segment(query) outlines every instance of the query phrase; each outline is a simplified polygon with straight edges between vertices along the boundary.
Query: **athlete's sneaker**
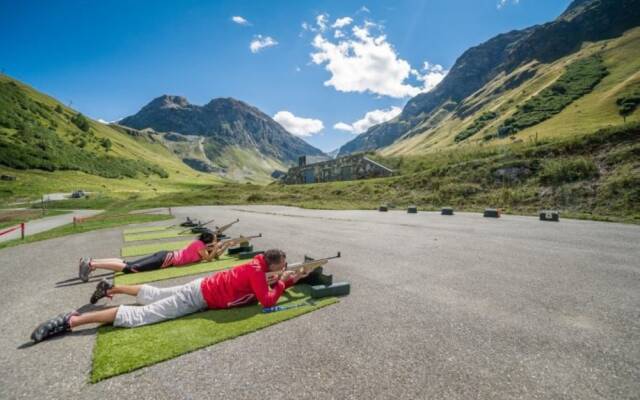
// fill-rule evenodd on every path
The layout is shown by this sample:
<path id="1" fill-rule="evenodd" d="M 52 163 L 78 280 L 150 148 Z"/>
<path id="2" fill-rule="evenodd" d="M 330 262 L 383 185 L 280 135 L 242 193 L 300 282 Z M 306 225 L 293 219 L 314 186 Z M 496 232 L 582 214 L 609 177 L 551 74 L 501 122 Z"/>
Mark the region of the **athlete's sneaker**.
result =
<path id="1" fill-rule="evenodd" d="M 97 285 L 95 290 L 90 299 L 90 304 L 94 304 L 102 298 L 107 297 L 112 297 L 106 294 L 108 290 L 113 288 L 113 283 L 106 279 L 102 279 Z"/>
<path id="2" fill-rule="evenodd" d="M 88 282 L 91 271 L 90 263 L 91 259 L 87 257 L 83 257 L 80 259 L 79 266 L 79 278 L 84 282 Z"/>
<path id="3" fill-rule="evenodd" d="M 41 324 L 35 329 L 31 335 L 32 340 L 37 343 L 52 336 L 67 332 L 71 330 L 70 323 L 70 318 L 75 315 L 80 315 L 75 311 L 61 314 Z"/>

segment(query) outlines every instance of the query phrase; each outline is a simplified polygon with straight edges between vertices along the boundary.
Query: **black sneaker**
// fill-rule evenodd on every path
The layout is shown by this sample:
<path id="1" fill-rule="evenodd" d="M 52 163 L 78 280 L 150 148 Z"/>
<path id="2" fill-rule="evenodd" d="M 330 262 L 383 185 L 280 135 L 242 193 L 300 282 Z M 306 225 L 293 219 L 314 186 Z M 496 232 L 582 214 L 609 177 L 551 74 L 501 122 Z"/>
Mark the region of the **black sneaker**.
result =
<path id="1" fill-rule="evenodd" d="M 32 340 L 37 343 L 49 337 L 70 331 L 71 329 L 69 321 L 71 317 L 75 315 L 80 315 L 75 311 L 70 312 L 61 314 L 41 324 L 35 329 L 31 335 Z"/>
<path id="2" fill-rule="evenodd" d="M 84 282 L 88 282 L 90 273 L 91 271 L 90 263 L 91 259 L 86 257 L 82 257 L 80 260 L 79 265 L 79 278 Z"/>
<path id="3" fill-rule="evenodd" d="M 100 299 L 104 297 L 112 297 L 107 295 L 108 290 L 113 288 L 113 283 L 106 279 L 102 279 L 97 285 L 95 290 L 90 299 L 90 304 L 94 304 Z"/>

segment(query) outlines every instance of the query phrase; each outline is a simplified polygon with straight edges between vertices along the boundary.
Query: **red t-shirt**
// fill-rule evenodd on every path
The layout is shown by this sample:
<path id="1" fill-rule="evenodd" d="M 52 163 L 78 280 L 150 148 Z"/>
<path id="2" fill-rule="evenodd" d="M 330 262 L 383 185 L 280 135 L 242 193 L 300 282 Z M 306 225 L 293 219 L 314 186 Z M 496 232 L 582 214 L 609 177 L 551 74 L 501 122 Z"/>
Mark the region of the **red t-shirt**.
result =
<path id="1" fill-rule="evenodd" d="M 278 281 L 273 288 L 268 287 L 266 275 L 268 268 L 263 255 L 259 254 L 249 262 L 217 273 L 204 278 L 201 284 L 202 294 L 210 309 L 220 309 L 243 305 L 259 301 L 264 308 L 274 306 L 285 289 L 294 284 L 293 279 L 286 282 Z"/>
<path id="2" fill-rule="evenodd" d="M 202 258 L 198 252 L 206 247 L 205 243 L 200 240 L 195 240 L 186 247 L 180 250 L 174 251 L 173 252 L 171 263 L 172 266 L 179 266 L 199 262 Z"/>

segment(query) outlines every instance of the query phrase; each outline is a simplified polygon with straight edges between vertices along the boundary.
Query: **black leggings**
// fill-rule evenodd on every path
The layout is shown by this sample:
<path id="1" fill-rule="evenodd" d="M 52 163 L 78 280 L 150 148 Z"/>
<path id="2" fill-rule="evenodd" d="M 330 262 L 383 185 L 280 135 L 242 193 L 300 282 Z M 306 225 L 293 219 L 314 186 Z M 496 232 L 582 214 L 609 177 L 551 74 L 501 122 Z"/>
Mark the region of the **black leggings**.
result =
<path id="1" fill-rule="evenodd" d="M 160 251 L 155 253 L 133 261 L 125 261 L 126 267 L 121 271 L 124 273 L 128 273 L 143 272 L 160 269 L 162 266 L 169 252 L 170 251 Z"/>

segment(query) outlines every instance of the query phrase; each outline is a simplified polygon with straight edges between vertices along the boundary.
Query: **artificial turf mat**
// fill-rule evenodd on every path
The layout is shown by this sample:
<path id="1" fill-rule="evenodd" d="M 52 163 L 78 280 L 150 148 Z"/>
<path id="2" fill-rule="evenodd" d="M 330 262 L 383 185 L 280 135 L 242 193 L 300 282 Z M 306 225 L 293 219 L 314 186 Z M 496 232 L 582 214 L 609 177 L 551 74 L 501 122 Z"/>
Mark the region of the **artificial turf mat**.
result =
<path id="1" fill-rule="evenodd" d="M 137 233 L 127 233 L 123 234 L 125 242 L 160 239 L 184 237 L 188 236 L 195 237 L 194 234 L 188 231 L 185 233 L 179 233 L 184 231 L 178 230 L 170 230 L 166 229 L 161 231 L 143 232 Z"/>
<path id="2" fill-rule="evenodd" d="M 224 269 L 247 262 L 247 260 L 241 260 L 236 257 L 226 255 L 222 255 L 218 260 L 209 262 L 202 262 L 186 266 L 165 268 L 152 271 L 127 274 L 117 273 L 114 279 L 114 283 L 120 285 L 130 285 L 139 284 L 169 279 L 185 276 L 198 274 L 206 272 L 211 272 Z"/>
<path id="3" fill-rule="evenodd" d="M 140 256 L 154 253 L 158 251 L 165 250 L 171 251 L 180 249 L 188 245 L 193 240 L 183 240 L 179 241 L 175 241 L 158 243 L 153 243 L 141 245 L 128 246 L 121 249 L 121 257 Z"/>
<path id="4" fill-rule="evenodd" d="M 160 231 L 165 230 L 173 226 L 145 226 L 141 227 L 131 228 L 123 230 L 123 234 L 127 235 L 128 234 L 133 234 L 145 232 Z"/>
<path id="5" fill-rule="evenodd" d="M 112 326 L 99 327 L 95 348 L 94 346 L 91 380 L 94 383 L 104 379 L 125 373 L 163 361 L 230 339 L 243 335 L 298 316 L 337 302 L 338 298 L 330 297 L 316 300 L 314 305 L 308 305 L 266 314 L 261 312 L 262 308 L 259 304 L 223 310 L 209 310 L 178 319 L 136 328 L 116 328 Z M 299 285 L 288 289 L 277 304 L 297 304 L 309 299 L 310 288 L 306 285 Z"/>

